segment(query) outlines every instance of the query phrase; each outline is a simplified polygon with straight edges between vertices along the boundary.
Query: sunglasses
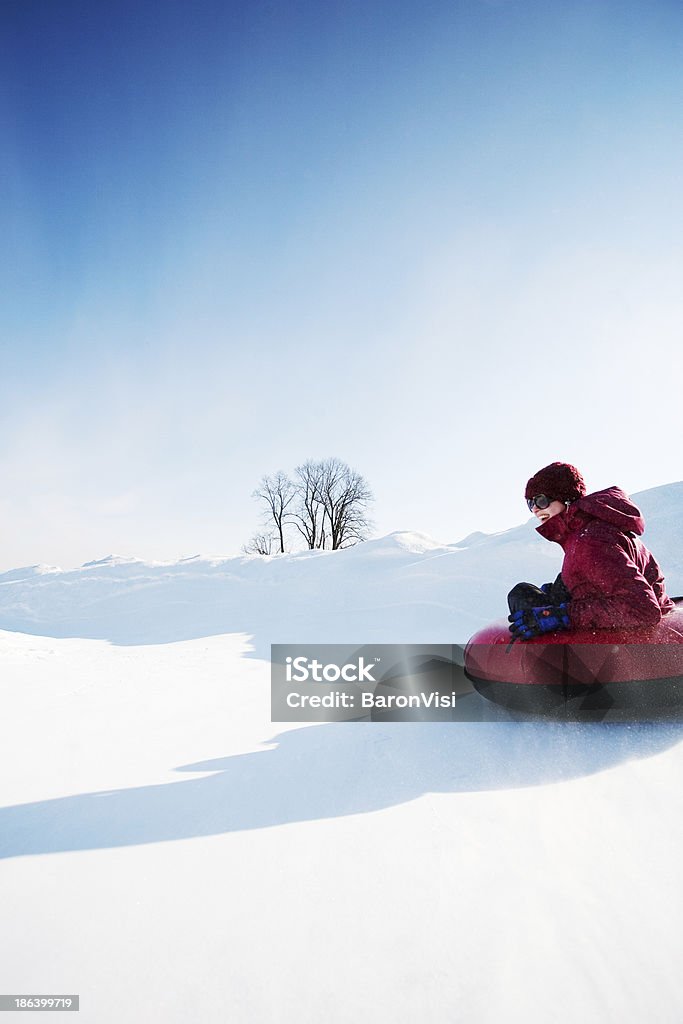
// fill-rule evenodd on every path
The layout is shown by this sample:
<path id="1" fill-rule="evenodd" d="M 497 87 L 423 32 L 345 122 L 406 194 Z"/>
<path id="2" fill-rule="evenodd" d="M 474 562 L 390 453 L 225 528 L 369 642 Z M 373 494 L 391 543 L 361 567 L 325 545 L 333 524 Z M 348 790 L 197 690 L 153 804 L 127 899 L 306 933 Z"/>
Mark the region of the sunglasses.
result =
<path id="1" fill-rule="evenodd" d="M 533 511 L 534 507 L 538 508 L 540 510 L 546 509 L 554 499 L 551 498 L 544 494 L 540 494 L 527 500 L 527 504 L 530 511 Z"/>

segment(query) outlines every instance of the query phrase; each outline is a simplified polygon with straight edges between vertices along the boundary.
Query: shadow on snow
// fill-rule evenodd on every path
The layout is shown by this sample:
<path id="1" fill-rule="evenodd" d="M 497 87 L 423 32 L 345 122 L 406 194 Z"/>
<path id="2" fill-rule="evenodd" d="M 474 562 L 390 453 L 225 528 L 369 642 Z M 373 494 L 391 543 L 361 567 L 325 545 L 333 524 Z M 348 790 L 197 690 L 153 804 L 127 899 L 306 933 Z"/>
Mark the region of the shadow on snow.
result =
<path id="1" fill-rule="evenodd" d="M 177 771 L 211 773 L 191 780 L 78 795 L 0 808 L 0 857 L 129 846 L 215 835 L 373 812 L 405 803 L 432 791 L 451 794 L 547 785 L 584 777 L 636 758 L 647 758 L 675 745 L 683 734 L 681 723 L 656 724 L 513 722 L 496 721 L 469 723 L 354 723 L 340 723 L 294 729 L 277 736 L 270 749 L 181 766 Z"/>

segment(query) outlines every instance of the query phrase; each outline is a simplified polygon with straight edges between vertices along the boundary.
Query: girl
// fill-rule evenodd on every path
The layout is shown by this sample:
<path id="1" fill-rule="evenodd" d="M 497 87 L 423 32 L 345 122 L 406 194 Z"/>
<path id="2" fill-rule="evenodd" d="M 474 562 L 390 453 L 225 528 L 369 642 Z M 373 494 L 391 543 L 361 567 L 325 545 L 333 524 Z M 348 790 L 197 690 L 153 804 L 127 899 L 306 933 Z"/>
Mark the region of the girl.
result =
<path id="1" fill-rule="evenodd" d="M 524 640 L 552 631 L 579 628 L 640 627 L 658 623 L 663 615 L 676 607 L 665 591 L 664 580 L 656 560 L 640 539 L 644 529 L 644 522 L 639 510 L 624 492 L 615 486 L 588 495 L 581 473 L 571 464 L 555 462 L 537 472 L 526 484 L 525 499 L 539 521 L 537 532 L 547 540 L 559 543 L 565 551 L 562 572 L 555 582 L 539 588 L 526 583 L 519 584 L 508 594 L 510 630 L 514 638 Z"/>

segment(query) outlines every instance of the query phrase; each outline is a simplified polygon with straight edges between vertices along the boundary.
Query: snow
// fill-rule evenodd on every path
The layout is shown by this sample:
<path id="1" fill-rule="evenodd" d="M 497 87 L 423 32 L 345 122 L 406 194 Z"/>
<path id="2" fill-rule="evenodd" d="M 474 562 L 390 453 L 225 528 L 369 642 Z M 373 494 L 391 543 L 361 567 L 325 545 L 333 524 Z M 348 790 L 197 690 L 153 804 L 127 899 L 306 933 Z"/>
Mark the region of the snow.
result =
<path id="1" fill-rule="evenodd" d="M 80 1020 L 105 1024 L 123 1021 L 446 1022 L 677 1022 L 683 1009 L 679 962 L 682 724 L 511 723 L 495 708 L 490 722 L 462 723 L 271 725 L 268 653 L 270 640 L 452 642 L 499 613 L 507 591 L 520 577 L 542 582 L 558 571 L 559 555 L 526 524 L 504 533 L 444 546 L 419 534 L 400 533 L 342 552 L 235 558 L 197 557 L 168 565 L 112 556 L 72 570 L 34 568 L 0 575 L 0 677 L 6 726 L 0 751 L 0 826 L 3 992 L 80 993 Z M 683 484 L 637 495 L 648 525 L 646 538 L 668 575 L 669 592 L 683 593 L 681 526 Z"/>

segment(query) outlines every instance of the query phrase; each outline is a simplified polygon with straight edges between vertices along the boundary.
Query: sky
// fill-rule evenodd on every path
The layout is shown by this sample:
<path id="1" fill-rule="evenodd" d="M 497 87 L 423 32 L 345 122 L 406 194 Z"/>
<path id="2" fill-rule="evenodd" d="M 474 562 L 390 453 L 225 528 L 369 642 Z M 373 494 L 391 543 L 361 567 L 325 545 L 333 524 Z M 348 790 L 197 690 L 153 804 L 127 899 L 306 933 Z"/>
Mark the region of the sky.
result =
<path id="1" fill-rule="evenodd" d="M 36 563 L 74 565 L 112 553 L 164 560 L 204 553 L 234 554 L 260 525 L 253 491 L 263 474 L 292 469 L 309 458 L 339 457 L 363 474 L 374 491 L 376 535 L 408 529 L 451 543 L 475 530 L 500 531 L 527 520 L 523 484 L 539 467 L 558 459 L 580 466 L 590 491 L 616 483 L 632 492 L 680 479 L 681 342 L 683 8 L 678 2 L 471 0 L 250 0 L 243 2 L 0 0 L 0 112 L 2 300 L 0 314 L 0 569 Z"/>

